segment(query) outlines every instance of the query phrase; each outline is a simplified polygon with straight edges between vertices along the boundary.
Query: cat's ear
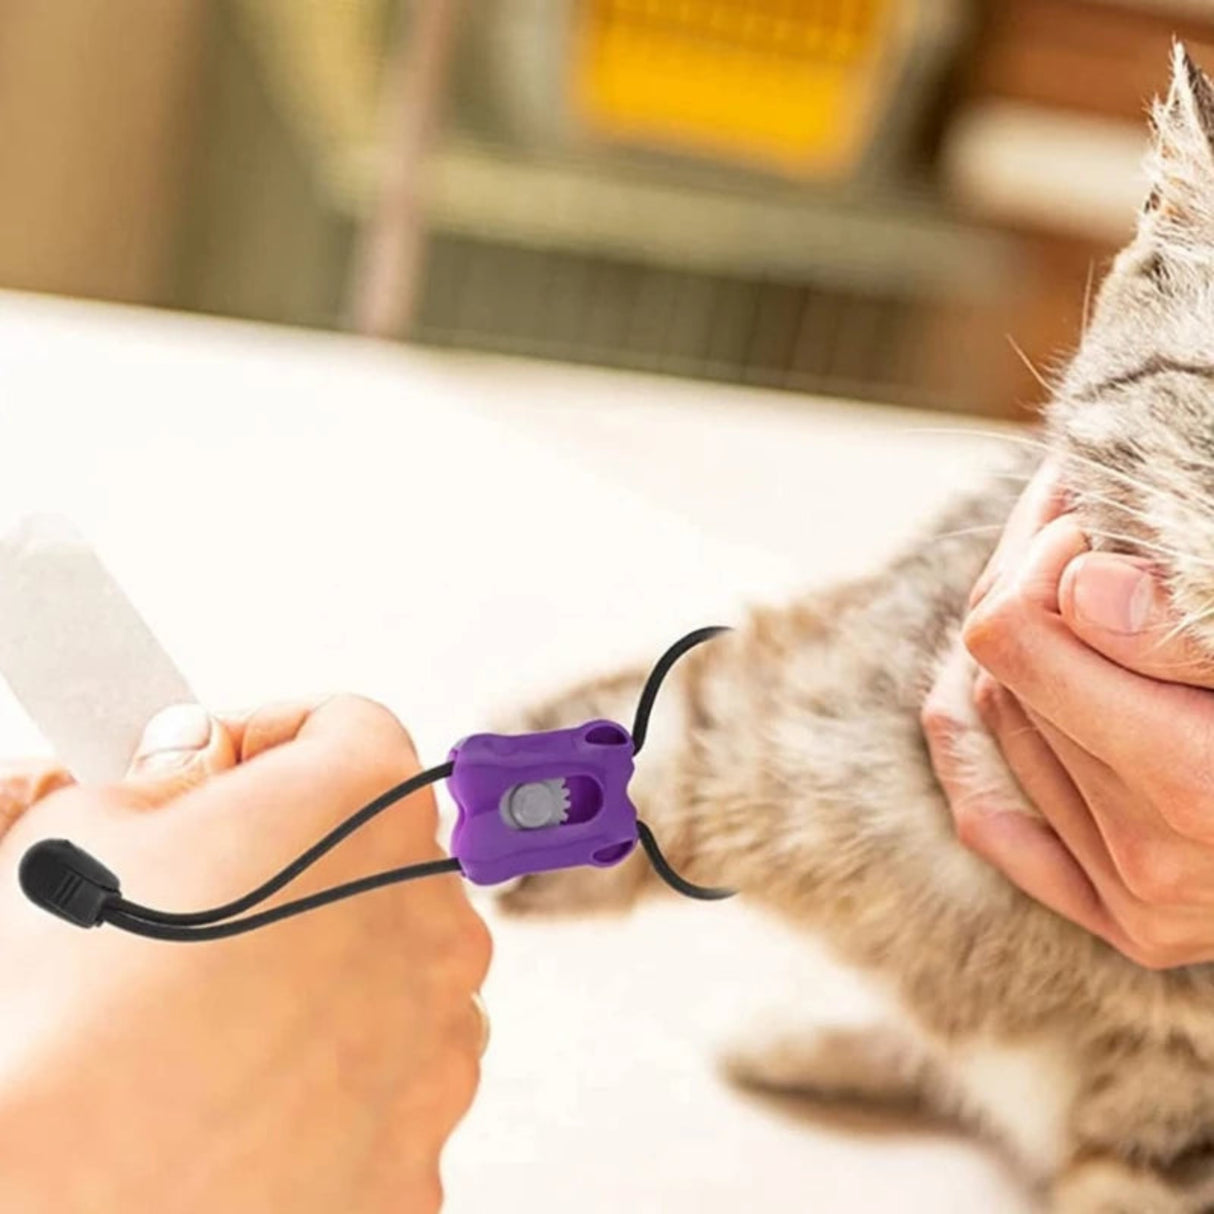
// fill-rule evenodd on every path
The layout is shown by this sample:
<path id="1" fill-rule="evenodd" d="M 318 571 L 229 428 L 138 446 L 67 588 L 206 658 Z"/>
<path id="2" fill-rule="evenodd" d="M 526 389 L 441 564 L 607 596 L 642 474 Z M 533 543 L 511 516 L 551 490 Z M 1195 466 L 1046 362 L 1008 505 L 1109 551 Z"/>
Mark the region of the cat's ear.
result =
<path id="1" fill-rule="evenodd" d="M 1214 238 L 1214 86 L 1178 41 L 1173 48 L 1172 81 L 1166 100 L 1156 102 L 1153 109 L 1154 140 L 1147 164 L 1150 181 L 1150 193 L 1144 208 L 1143 226 L 1163 225 L 1174 239 L 1186 244 L 1199 239 L 1204 243 Z"/>

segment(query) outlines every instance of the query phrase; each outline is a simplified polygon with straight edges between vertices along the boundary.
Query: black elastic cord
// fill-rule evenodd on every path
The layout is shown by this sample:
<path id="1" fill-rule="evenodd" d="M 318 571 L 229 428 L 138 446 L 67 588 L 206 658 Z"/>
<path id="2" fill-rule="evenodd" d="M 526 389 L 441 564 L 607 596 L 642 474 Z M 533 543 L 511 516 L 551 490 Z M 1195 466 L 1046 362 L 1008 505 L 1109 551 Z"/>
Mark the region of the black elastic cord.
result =
<path id="1" fill-rule="evenodd" d="M 634 754 L 639 753 L 647 737 L 649 722 L 662 683 L 678 660 L 693 648 L 729 630 L 723 626 L 708 626 L 688 634 L 675 643 L 665 652 L 652 669 L 646 681 L 639 698 L 631 733 L 634 746 Z"/>
<path id="2" fill-rule="evenodd" d="M 179 942 L 206 941 L 236 936 L 362 893 L 395 884 L 440 874 L 460 872 L 460 862 L 454 858 L 446 858 L 386 871 L 339 885 L 250 916 L 196 927 L 180 926 L 130 913 L 127 908 L 132 905 L 117 899 L 106 912 L 105 921 L 131 933 L 155 939 Z"/>
<path id="3" fill-rule="evenodd" d="M 675 664 L 691 649 L 728 631 L 726 626 L 708 626 L 689 633 L 673 644 L 661 657 L 652 669 L 645 683 L 638 701 L 632 732 L 634 754 L 639 753 L 647 737 L 649 723 L 661 686 Z M 708 901 L 722 900 L 733 896 L 734 890 L 700 886 L 687 880 L 677 873 L 664 856 L 652 831 L 643 821 L 638 820 L 637 827 L 639 840 L 657 875 L 673 890 L 690 898 Z"/>
<path id="4" fill-rule="evenodd" d="M 637 829 L 640 842 L 656 873 L 667 885 L 680 894 L 693 899 L 708 901 L 724 900 L 733 896 L 735 891 L 723 888 L 700 886 L 689 881 L 676 872 L 663 855 L 651 830 L 646 823 L 638 820 Z"/>
<path id="5" fill-rule="evenodd" d="M 104 917 L 108 921 L 123 925 L 134 918 L 143 922 L 184 927 L 203 926 L 229 919 L 262 902 L 287 885 L 351 834 L 390 806 L 429 785 L 448 777 L 453 772 L 453 763 L 449 762 L 426 770 L 388 790 L 353 814 L 273 876 L 252 891 L 228 903 L 204 911 L 177 913 L 162 911 L 118 898 L 111 901 Z M 298 903 L 290 903 L 266 913 L 278 918 L 286 917 L 281 913 Z M 407 871 L 398 869 L 364 879 L 370 881 Z M 338 892 L 348 887 L 340 886 L 322 893 Z M 395 875 L 392 880 L 410 879 Z M 321 893 L 310 897 L 320 899 Z M 325 900 L 315 905 L 326 905 Z"/>

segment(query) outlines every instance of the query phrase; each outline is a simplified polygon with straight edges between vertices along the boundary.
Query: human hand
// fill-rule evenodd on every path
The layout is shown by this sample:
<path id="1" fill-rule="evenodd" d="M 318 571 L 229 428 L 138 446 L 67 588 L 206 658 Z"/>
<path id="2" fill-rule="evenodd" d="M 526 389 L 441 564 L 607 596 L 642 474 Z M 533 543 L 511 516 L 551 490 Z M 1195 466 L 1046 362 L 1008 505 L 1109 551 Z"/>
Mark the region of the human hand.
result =
<path id="1" fill-rule="evenodd" d="M 923 714 L 932 756 L 962 840 L 1033 897 L 1086 928 L 1144 966 L 1162 968 L 1214 959 L 1214 698 L 1214 666 L 1184 632 L 1148 561 L 1091 551 L 1073 517 L 1064 514 L 1048 468 L 1032 483 L 1010 520 L 1004 540 L 973 594 L 961 640 L 982 669 L 972 681 L 973 705 L 1038 818 L 1012 805 L 959 756 L 955 743 L 961 716 L 934 691 Z M 940 680 L 945 685 L 965 656 L 953 654 Z"/>
<path id="2" fill-rule="evenodd" d="M 0 769 L 0 823 L 11 823 L 0 846 L 0 1208 L 29 1214 L 155 1210 L 160 1214 L 229 1214 L 433 1211 L 441 1204 L 438 1155 L 477 1087 L 483 1024 L 472 1000 L 488 969 L 489 937 L 454 875 L 375 892 L 230 941 L 183 945 L 147 941 L 104 928 L 82 932 L 28 905 L 17 888 L 16 867 L 25 849 L 40 837 L 71 837 L 121 875 L 130 897 L 174 909 L 194 909 L 227 900 L 258 883 L 361 805 L 419 769 L 410 741 L 391 713 L 369 701 L 340 696 L 316 706 L 269 706 L 239 720 L 212 720 L 199 710 L 174 708 L 149 725 L 150 748 L 122 783 L 104 788 L 65 787 L 66 775 L 46 763 Z M 293 897 L 352 877 L 438 856 L 434 798 L 423 790 L 366 826 L 280 896 Z"/>

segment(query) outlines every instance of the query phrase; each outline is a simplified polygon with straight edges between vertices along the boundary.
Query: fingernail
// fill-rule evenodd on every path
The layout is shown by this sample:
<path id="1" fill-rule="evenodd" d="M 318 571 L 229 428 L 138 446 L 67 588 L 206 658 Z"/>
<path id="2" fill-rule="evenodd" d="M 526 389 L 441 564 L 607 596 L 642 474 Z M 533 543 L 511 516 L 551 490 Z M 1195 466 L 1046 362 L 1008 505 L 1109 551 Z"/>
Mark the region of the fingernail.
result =
<path id="1" fill-rule="evenodd" d="M 156 714 L 146 726 L 131 765 L 141 770 L 167 770 L 185 765 L 209 744 L 213 727 L 211 717 L 202 706 L 195 704 L 183 704 L 169 707 Z"/>
<path id="2" fill-rule="evenodd" d="M 1142 631 L 1153 614 L 1156 597 L 1156 582 L 1149 573 L 1123 558 L 1098 554 L 1093 554 L 1074 561 L 1070 570 L 1072 603 L 1077 617 L 1098 628 L 1117 633 L 1130 634 Z"/>

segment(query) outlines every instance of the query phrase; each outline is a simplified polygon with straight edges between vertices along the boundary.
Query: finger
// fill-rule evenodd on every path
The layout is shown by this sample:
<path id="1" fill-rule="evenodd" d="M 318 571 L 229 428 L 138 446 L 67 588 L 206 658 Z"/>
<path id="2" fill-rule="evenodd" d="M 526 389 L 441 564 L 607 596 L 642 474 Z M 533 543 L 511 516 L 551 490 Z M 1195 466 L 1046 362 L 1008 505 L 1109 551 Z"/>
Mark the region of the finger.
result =
<path id="1" fill-rule="evenodd" d="M 1116 928 L 1081 865 L 1047 822 L 1009 807 L 1005 789 L 993 787 L 964 743 L 972 727 L 959 720 L 960 709 L 946 707 L 946 697 L 956 697 L 956 681 L 964 671 L 964 651 L 958 648 L 946 660 L 923 712 L 924 730 L 934 771 L 942 787 L 962 842 L 1035 900 L 1102 937 Z M 1039 795 L 1046 797 L 1049 791 L 1030 780 Z M 991 715 L 987 704 L 983 716 Z"/>
<path id="2" fill-rule="evenodd" d="M 1117 889 L 1106 879 L 1097 882 L 1113 915 L 1125 920 L 1140 917 L 1143 909 L 1167 907 L 1194 911 L 1214 905 L 1214 863 L 1207 848 L 1181 836 L 1144 799 L 1137 796 L 1103 763 L 1082 751 L 1073 741 L 1044 720 L 1033 717 L 1033 722 L 1072 776 L 1102 841 L 1116 876 Z"/>
<path id="3" fill-rule="evenodd" d="M 1115 771 L 1030 708 L 1023 707 L 1014 695 L 984 671 L 975 683 L 975 701 L 982 720 L 997 741 L 1006 762 L 1032 803 L 1050 810 L 1057 818 L 1059 805 L 1071 806 L 1076 823 L 1085 824 L 1092 823 L 1110 851 L 1110 833 L 1131 828 L 1136 835 L 1173 833 L 1145 799 L 1133 797 Z M 1080 841 L 1063 833 L 1074 851 Z M 1109 807 L 1115 804 L 1117 810 L 1110 815 Z M 1061 825 L 1051 817 L 1056 830 Z"/>
<path id="4" fill-rule="evenodd" d="M 323 703 L 326 697 L 317 697 L 313 699 L 275 702 L 243 712 L 219 714 L 219 718 L 231 736 L 239 762 L 247 762 L 264 752 L 294 740 L 310 715 Z"/>
<path id="5" fill-rule="evenodd" d="M 257 799 L 234 790 L 259 789 L 268 794 L 261 812 L 267 820 L 301 821 L 301 814 L 318 824 L 339 819 L 418 772 L 420 766 L 410 736 L 391 712 L 373 701 L 352 695 L 335 695 L 311 705 L 301 702 L 267 706 L 248 715 L 242 731 L 241 766 L 227 775 L 222 792 L 224 800 L 255 804 Z"/>
<path id="6" fill-rule="evenodd" d="M 122 807 L 131 801 L 132 780 L 109 791 L 120 815 L 129 819 L 128 848 L 157 856 L 165 849 L 181 858 L 178 863 L 145 866 L 131 895 L 137 901 L 181 910 L 225 902 L 260 884 L 368 802 L 418 772 L 418 763 L 407 734 L 388 710 L 350 695 L 328 698 L 309 714 L 292 738 L 179 793 L 169 812 L 139 816 L 122 815 Z M 299 897 L 329 886 L 401 865 L 439 858 L 437 808 L 431 790 L 425 789 L 389 807 L 298 878 L 281 897 Z M 437 938 L 450 933 L 460 881 L 452 875 L 411 884 L 395 898 L 386 893 L 350 901 L 358 914 L 387 915 L 386 923 L 425 904 L 425 931 Z M 122 855 L 120 846 L 112 841 L 113 854 Z"/>
<path id="7" fill-rule="evenodd" d="M 1093 848 L 1089 858 L 1080 857 L 1116 929 L 1103 937 L 1138 963 L 1158 969 L 1203 960 L 1208 957 L 1210 874 L 1193 871 L 1194 850 L 1169 832 L 1163 824 L 1143 826 L 1136 821 L 1132 800 L 1109 795 L 1108 787 L 1115 778 L 1098 761 L 1078 753 L 1074 743 L 1047 722 L 1032 718 L 1072 774 L 1079 773 L 1076 781 L 1105 844 L 1101 851 Z"/>
<path id="8" fill-rule="evenodd" d="M 1080 787 L 1065 762 L 1077 749 L 1070 741 L 1065 756 L 1058 754 L 1051 745 L 1058 733 L 1045 722 L 1029 714 L 1009 691 L 994 684 L 991 690 L 980 684 L 980 714 L 995 738 L 1008 765 L 1028 800 L 1033 804 L 1089 878 L 1103 901 L 1106 889 L 1121 885 L 1119 874 Z"/>
<path id="9" fill-rule="evenodd" d="M 1109 914 L 1084 870 L 1057 834 L 1046 821 L 1016 811 L 1006 811 L 987 816 L 968 842 L 971 849 L 998 870 L 1030 897 L 1095 935 L 1112 942 L 1119 929 Z"/>
<path id="10" fill-rule="evenodd" d="M 1191 850 L 1159 851 L 1170 835 L 1163 823 L 1144 828 L 1119 799 L 1120 812 L 1107 821 L 1121 836 L 1149 843 L 1120 853 L 1092 807 L 1111 804 L 1107 789 L 1115 784 L 1115 774 L 1047 722 L 1022 709 L 1006 689 L 978 687 L 981 718 L 990 726 L 1014 775 L 1087 880 L 1087 892 L 1059 856 L 1037 856 L 1046 844 L 1028 836 L 1014 846 L 1002 836 L 1019 831 L 1002 822 L 980 823 L 970 832 L 972 845 L 1032 895 L 1089 930 L 1140 963 L 1158 967 L 1193 961 L 1194 943 L 1206 940 L 1208 914 L 1174 883 L 1175 869 L 1166 866 L 1168 855 L 1191 861 Z M 1203 875 L 1196 888 L 1210 888 L 1211 874 Z M 1193 876 L 1191 865 L 1183 864 L 1180 870 L 1187 878 Z M 1127 870 L 1126 857 L 1135 866 Z"/>
<path id="11" fill-rule="evenodd" d="M 1078 765 L 1074 744 L 1053 727 L 1023 710 L 1008 692 L 987 694 L 982 717 L 992 725 L 1011 770 L 1044 817 L 1048 836 L 997 820 L 974 832 L 975 848 L 1004 870 L 1023 890 L 1142 964 L 1174 963 L 1178 946 L 1181 950 L 1199 926 L 1190 912 L 1177 916 L 1147 905 L 1127 887 L 1117 863 L 1068 764 Z M 1064 856 L 1051 849 L 1050 834 L 1064 850 Z"/>
<path id="12" fill-rule="evenodd" d="M 1206 960 L 1210 948 L 1195 943 L 1209 934 L 1191 916 L 1174 920 L 1165 916 L 1127 916 L 1126 923 L 1105 903 L 1099 891 L 1047 823 L 1020 814 L 1008 813 L 992 817 L 983 839 L 983 857 L 1003 871 L 1026 894 L 1101 939 L 1133 961 L 1156 969 Z"/>
<path id="13" fill-rule="evenodd" d="M 1011 807 L 1006 791 L 983 776 L 983 767 L 964 744 L 971 731 L 951 713 L 925 711 L 925 731 L 934 769 L 944 791 L 960 838 L 969 849 L 986 859 L 1027 892 L 1068 917 L 1082 922 L 1092 930 L 1100 903 L 1079 865 L 1047 824 Z M 990 692 L 974 698 L 984 723 L 993 726 L 1014 756 L 1026 755 L 1027 721 L 1005 720 L 997 712 Z M 956 653 L 942 667 L 941 680 L 955 679 L 960 668 Z M 1033 778 L 1028 783 L 1040 796 L 1054 792 Z M 1058 773 L 1055 760 L 1054 776 L 1064 783 L 1066 773 Z M 1024 789 L 1031 800 L 1034 793 Z"/>
<path id="14" fill-rule="evenodd" d="M 1160 740 L 1176 736 L 1177 701 L 1162 695 L 1159 684 L 1115 665 L 1075 636 L 1058 612 L 1058 583 L 1063 571 L 1085 546 L 1082 535 L 1071 517 L 1065 515 L 1042 530 L 1033 542 L 1021 570 L 1001 580 L 963 623 L 963 641 L 976 661 L 1023 704 L 1062 730 L 1090 754 L 1118 767 L 1139 762 L 1151 771 L 1161 763 Z"/>
<path id="15" fill-rule="evenodd" d="M 33 759 L 0 763 L 0 838 L 32 806 L 52 793 L 69 786 L 74 782 L 68 771 L 52 759 Z"/>
<path id="16" fill-rule="evenodd" d="M 325 700 L 308 713 L 296 729 L 292 712 L 270 711 L 266 720 L 294 730 L 292 739 L 270 747 L 190 793 L 179 805 L 178 813 L 200 820 L 199 830 L 221 842 L 229 832 L 223 824 L 238 815 L 241 838 L 264 840 L 269 855 L 285 861 L 366 804 L 419 771 L 418 760 L 407 732 L 388 710 L 368 700 L 342 694 Z M 311 874 L 318 884 L 366 873 L 369 857 L 380 867 L 435 858 L 439 853 L 436 842 L 437 808 L 428 789 L 402 801 L 359 830 L 355 840 L 342 845 Z M 264 876 L 268 861 L 252 856 L 252 867 Z M 250 733 L 246 726 L 243 749 L 249 751 Z M 295 892 L 305 892 L 309 881 L 303 881 Z"/>
<path id="17" fill-rule="evenodd" d="M 164 709 L 148 722 L 122 785 L 125 802 L 143 808 L 159 808 L 235 764 L 236 754 L 227 730 L 199 704 L 182 704 Z"/>
<path id="18" fill-rule="evenodd" d="M 1061 576 L 1072 560 L 1087 550 L 1088 542 L 1073 515 L 1063 515 L 1048 523 L 1034 535 L 1021 554 L 1019 562 L 1008 569 L 993 593 L 999 589 L 1035 606 L 1041 610 L 1057 613 L 1059 609 L 1058 589 Z"/>
<path id="19" fill-rule="evenodd" d="M 1029 802 L 1035 807 L 1054 804 L 1063 801 L 1082 802 L 1081 794 L 1062 763 L 1040 731 L 1035 727 L 1011 692 L 1001 686 L 987 672 L 981 672 L 975 681 L 974 702 L 978 715 L 998 746 L 1003 759 Z"/>
<path id="20" fill-rule="evenodd" d="M 1029 896 L 1141 964 L 1156 966 L 1180 964 L 1192 953 L 1187 941 L 1200 938 L 1198 923 L 1150 914 L 1150 909 L 1137 903 L 1121 885 L 1107 856 L 1100 860 L 1099 841 L 1089 824 L 1084 826 L 1081 805 L 1044 796 L 1039 803 L 1045 814 L 1044 820 L 1013 812 L 994 813 L 974 825 L 968 845 Z M 1079 840 L 1074 850 L 1064 836 Z"/>
<path id="21" fill-rule="evenodd" d="M 1128 669 L 1158 680 L 1214 689 L 1214 661 L 1179 624 L 1181 617 L 1174 611 L 1164 587 L 1158 581 L 1148 561 L 1105 553 L 1084 553 L 1065 568 L 1059 584 L 1060 613 L 1075 635 L 1109 659 Z"/>
<path id="22" fill-rule="evenodd" d="M 358 696 L 342 694 L 329 697 L 321 701 L 301 724 L 297 734 L 298 740 L 345 750 L 353 754 L 381 757 L 390 767 L 392 773 L 399 774 L 402 767 L 411 771 L 420 765 L 411 736 L 394 714 L 380 703 Z"/>
<path id="23" fill-rule="evenodd" d="M 979 602 L 1008 567 L 1017 564 L 1034 535 L 1046 524 L 1061 513 L 1065 505 L 1057 465 L 1052 461 L 1046 461 L 1030 481 L 1010 514 L 995 550 L 971 592 L 969 603 L 971 607 Z"/>

